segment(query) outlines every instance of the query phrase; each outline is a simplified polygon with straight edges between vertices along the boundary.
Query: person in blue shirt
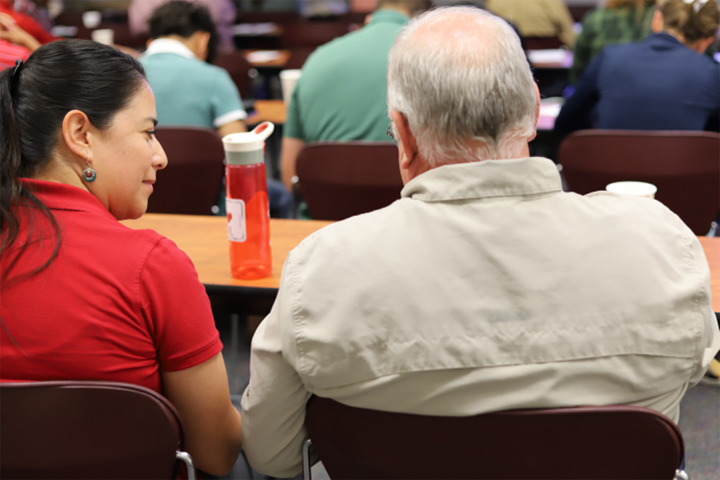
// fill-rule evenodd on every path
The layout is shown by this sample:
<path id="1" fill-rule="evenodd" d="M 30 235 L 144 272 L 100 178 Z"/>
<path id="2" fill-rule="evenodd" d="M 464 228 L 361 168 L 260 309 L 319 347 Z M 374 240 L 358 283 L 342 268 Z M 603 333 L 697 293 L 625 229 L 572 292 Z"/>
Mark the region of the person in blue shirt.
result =
<path id="1" fill-rule="evenodd" d="M 714 40 L 720 23 L 720 16 L 716 0 L 669 0 L 656 11 L 653 20 L 653 33 L 644 42 L 606 47 L 592 62 L 579 81 L 575 91 L 563 107 L 555 123 L 555 131 L 562 134 L 595 126 L 601 129 L 642 130 L 694 130 L 717 129 L 720 112 L 720 65 L 703 53 Z"/>
<path id="2" fill-rule="evenodd" d="M 207 7 L 187 1 L 173 0 L 157 8 L 149 20 L 150 32 L 153 39 L 141 59 L 147 73 L 147 79 L 155 95 L 158 115 L 158 125 L 190 125 L 216 129 L 221 136 L 246 131 L 244 120 L 247 116 L 238 91 L 227 71 L 211 64 L 217 51 L 218 37 L 215 24 Z M 291 214 L 292 197 L 279 180 L 268 179 L 268 192 L 271 212 L 274 217 L 286 218 Z M 218 214 L 225 215 L 224 194 L 218 204 Z"/>

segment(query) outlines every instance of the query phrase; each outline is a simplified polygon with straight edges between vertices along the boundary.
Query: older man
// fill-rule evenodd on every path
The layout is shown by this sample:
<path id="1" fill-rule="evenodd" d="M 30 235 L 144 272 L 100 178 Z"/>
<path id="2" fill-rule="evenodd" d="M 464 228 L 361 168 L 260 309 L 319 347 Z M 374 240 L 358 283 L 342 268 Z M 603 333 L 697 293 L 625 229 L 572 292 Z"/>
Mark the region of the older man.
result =
<path id="1" fill-rule="evenodd" d="M 682 221 L 657 201 L 599 192 L 585 196 L 562 192 L 559 175 L 551 160 L 527 157 L 538 113 L 538 93 L 516 35 L 503 20 L 475 8 L 452 8 L 433 11 L 411 22 L 391 48 L 388 72 L 388 104 L 399 149 L 399 167 L 405 183 L 402 199 L 383 209 L 333 224 L 310 236 L 287 257 L 276 304 L 253 338 L 250 384 L 243 397 L 243 443 L 252 466 L 274 476 L 290 476 L 300 471 L 306 401 L 314 394 L 357 407 L 429 415 L 466 416 L 505 409 L 610 404 L 644 405 L 678 420 L 679 402 L 687 388 L 699 381 L 720 344 L 720 334 L 710 304 L 709 269 L 699 242 Z"/>

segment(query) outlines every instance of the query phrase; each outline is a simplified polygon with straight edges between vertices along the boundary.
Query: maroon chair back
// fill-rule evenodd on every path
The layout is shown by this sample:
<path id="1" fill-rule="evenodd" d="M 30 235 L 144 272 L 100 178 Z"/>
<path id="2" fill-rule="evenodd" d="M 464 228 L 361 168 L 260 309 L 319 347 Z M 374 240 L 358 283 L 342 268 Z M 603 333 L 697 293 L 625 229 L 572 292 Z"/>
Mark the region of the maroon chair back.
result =
<path id="1" fill-rule="evenodd" d="M 0 383 L 0 471 L 0 478 L 27 479 L 132 479 L 175 479 L 179 470 L 175 452 L 184 448 L 183 430 L 178 412 L 164 397 L 144 387 L 122 383 L 75 381 L 53 381 L 25 383 Z"/>
<path id="2" fill-rule="evenodd" d="M 315 48 L 350 32 L 351 24 L 345 22 L 329 21 L 299 21 L 283 25 L 282 40 L 283 47 L 287 49 L 304 48 Z"/>
<path id="3" fill-rule="evenodd" d="M 562 41 L 557 37 L 521 37 L 521 43 L 524 50 L 558 49 L 563 45 Z"/>
<path id="4" fill-rule="evenodd" d="M 296 48 L 291 50 L 290 56 L 283 69 L 302 69 L 302 68 L 309 57 L 314 51 L 316 49 L 314 46 L 310 48 Z"/>
<path id="5" fill-rule="evenodd" d="M 235 84 L 242 98 L 247 98 L 249 93 L 250 79 L 248 73 L 252 66 L 245 58 L 242 52 L 220 53 L 215 60 L 213 64 L 226 70 Z"/>
<path id="6" fill-rule="evenodd" d="M 386 142 L 371 142 L 352 141 L 348 142 L 320 142 L 308 144 L 301 152 L 297 161 L 297 172 L 300 188 L 312 217 L 319 220 L 339 220 L 385 207 L 399 198 L 403 185 L 398 166 L 398 150 L 394 143 Z"/>
<path id="7" fill-rule="evenodd" d="M 350 407 L 329 399 L 313 396 L 307 404 L 306 424 L 313 447 L 332 479 L 533 479 L 576 480 L 595 479 L 652 480 L 673 478 L 684 457 L 684 442 L 678 427 L 669 419 L 656 411 L 640 407 L 617 406 L 585 407 L 506 411 L 467 417 L 445 417 L 386 412 Z"/>
<path id="8" fill-rule="evenodd" d="M 642 181 L 657 185 L 656 199 L 664 204 L 684 221 L 696 235 L 706 235 L 720 209 L 720 134 L 711 132 L 586 130 L 576 132 L 567 137 L 560 146 L 558 157 L 570 190 L 582 194 L 605 189 L 607 184 L 619 181 Z"/>
<path id="9" fill-rule="evenodd" d="M 153 194 L 150 196 L 147 212 L 152 213 L 212 215 L 212 206 L 217 203 L 224 171 L 224 151 L 220 135 L 214 130 L 200 127 L 179 126 L 175 127 L 157 127 L 157 138 L 163 147 L 168 158 L 168 167 L 158 172 Z"/>

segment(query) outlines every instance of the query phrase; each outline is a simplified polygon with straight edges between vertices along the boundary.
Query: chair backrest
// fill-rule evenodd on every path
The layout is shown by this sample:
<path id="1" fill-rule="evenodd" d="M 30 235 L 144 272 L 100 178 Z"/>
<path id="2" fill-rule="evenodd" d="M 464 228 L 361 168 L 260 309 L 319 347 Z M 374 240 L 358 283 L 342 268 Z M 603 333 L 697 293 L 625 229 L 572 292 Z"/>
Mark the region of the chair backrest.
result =
<path id="1" fill-rule="evenodd" d="M 385 207 L 399 198 L 403 185 L 399 170 L 397 146 L 389 142 L 369 142 L 352 141 L 348 142 L 320 142 L 307 144 L 299 155 L 296 168 L 301 191 L 312 217 L 319 220 L 339 220 Z"/>
<path id="2" fill-rule="evenodd" d="M 176 452 L 184 448 L 183 430 L 178 412 L 164 397 L 144 387 L 122 383 L 78 381 L 51 381 L 23 383 L 0 383 L 0 477 L 17 479 L 26 478 L 69 478 L 76 479 L 127 478 L 167 479 L 176 478 L 178 471 Z"/>
<path id="3" fill-rule="evenodd" d="M 606 184 L 618 181 L 641 181 L 655 184 L 658 190 L 655 198 L 675 213 L 698 235 L 705 235 L 720 210 L 720 134 L 708 132 L 584 130 L 573 133 L 564 140 L 559 149 L 558 160 L 561 165 L 570 190 L 582 194 L 605 189 Z"/>
<path id="4" fill-rule="evenodd" d="M 249 93 L 250 79 L 248 73 L 252 67 L 249 62 L 244 58 L 244 53 L 235 51 L 237 52 L 223 53 L 219 54 L 213 64 L 226 70 L 235 84 L 240 94 L 243 99 L 247 98 Z"/>
<path id="5" fill-rule="evenodd" d="M 199 127 L 183 126 L 171 127 L 157 127 L 157 138 L 163 147 L 168 158 L 168 166 L 157 173 L 157 181 L 148 203 L 148 213 L 165 213 L 211 215 L 213 206 L 217 203 L 224 171 L 224 150 L 220 136 L 215 130 Z"/>
<path id="6" fill-rule="evenodd" d="M 283 47 L 288 49 L 301 48 L 314 48 L 322 45 L 336 38 L 344 35 L 350 32 L 351 24 L 343 22 L 331 21 L 310 21 L 303 20 L 283 25 L 282 40 Z"/>
<path id="7" fill-rule="evenodd" d="M 444 417 L 385 412 L 347 406 L 330 399 L 313 396 L 307 404 L 306 424 L 312 445 L 332 479 L 535 479 L 603 479 L 607 480 L 672 479 L 684 456 L 684 442 L 678 427 L 669 419 L 656 411 L 640 407 L 620 406 L 557 408 L 550 409 L 505 411 L 466 417 Z"/>

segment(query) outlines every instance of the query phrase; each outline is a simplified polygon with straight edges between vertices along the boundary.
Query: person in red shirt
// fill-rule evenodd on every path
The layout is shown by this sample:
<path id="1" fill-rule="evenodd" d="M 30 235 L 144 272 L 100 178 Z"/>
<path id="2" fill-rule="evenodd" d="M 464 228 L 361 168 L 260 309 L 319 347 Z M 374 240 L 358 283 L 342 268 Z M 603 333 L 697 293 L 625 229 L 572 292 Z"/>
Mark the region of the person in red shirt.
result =
<path id="1" fill-rule="evenodd" d="M 241 450 L 241 417 L 231 402 L 221 344 L 208 299 L 189 258 L 173 242 L 150 230 L 131 230 L 117 220 L 137 218 L 144 214 L 159 171 L 167 165 L 166 155 L 154 135 L 157 114 L 154 97 L 138 61 L 112 47 L 89 41 L 70 40 L 50 43 L 36 50 L 25 63 L 0 72 L 0 381 L 101 380 L 139 384 L 164 394 L 181 413 L 186 431 L 187 448 L 199 469 L 216 476 L 229 472 Z"/>
<path id="2" fill-rule="evenodd" d="M 9 15 L 0 12 L 0 70 L 10 67 L 15 65 L 15 60 L 21 60 L 25 61 L 31 53 L 41 46 L 40 42 L 19 27 Z"/>
<path id="3" fill-rule="evenodd" d="M 0 0 L 0 12 L 10 16 L 20 28 L 31 35 L 42 45 L 58 39 L 47 31 L 34 19 L 30 16 L 15 10 L 12 1 L 8 0 Z"/>

